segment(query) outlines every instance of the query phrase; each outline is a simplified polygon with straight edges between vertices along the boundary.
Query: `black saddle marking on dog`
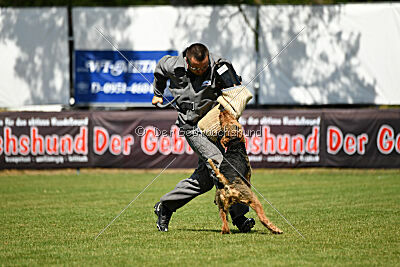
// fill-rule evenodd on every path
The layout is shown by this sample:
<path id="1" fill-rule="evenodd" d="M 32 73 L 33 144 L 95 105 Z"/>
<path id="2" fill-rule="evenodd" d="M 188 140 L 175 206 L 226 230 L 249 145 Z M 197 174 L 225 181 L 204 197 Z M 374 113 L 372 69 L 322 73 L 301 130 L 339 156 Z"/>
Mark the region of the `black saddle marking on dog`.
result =
<path id="1" fill-rule="evenodd" d="M 224 155 L 224 158 L 219 168 L 221 173 L 228 179 L 230 183 L 233 183 L 236 178 L 240 177 L 245 183 L 249 185 L 248 181 L 244 179 L 250 171 L 250 167 L 248 161 L 245 144 L 238 138 L 229 141 L 227 145 L 227 149 Z"/>

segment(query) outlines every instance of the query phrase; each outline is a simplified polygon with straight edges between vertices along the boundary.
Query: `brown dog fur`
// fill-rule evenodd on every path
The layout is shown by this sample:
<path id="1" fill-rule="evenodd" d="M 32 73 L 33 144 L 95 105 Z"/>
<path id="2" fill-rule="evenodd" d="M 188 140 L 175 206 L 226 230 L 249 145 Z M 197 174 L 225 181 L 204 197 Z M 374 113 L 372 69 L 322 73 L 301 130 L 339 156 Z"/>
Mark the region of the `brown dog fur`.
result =
<path id="1" fill-rule="evenodd" d="M 222 164 L 219 170 L 210 158 L 208 160 L 220 182 L 224 186 L 221 188 L 217 188 L 215 199 L 219 208 L 219 212 L 222 222 L 222 229 L 221 234 L 229 234 L 230 232 L 227 219 L 227 213 L 230 206 L 236 203 L 242 203 L 252 208 L 256 213 L 262 224 L 274 234 L 279 234 L 283 233 L 280 229 L 270 222 L 265 215 L 262 205 L 256 196 L 251 190 L 251 182 L 250 184 L 251 170 L 249 160 L 244 146 L 244 153 L 242 149 L 245 144 L 242 127 L 234 117 L 227 111 L 225 110 L 220 112 L 220 121 L 224 134 L 221 140 L 221 144 L 227 151 L 225 158 L 225 169 L 229 165 L 233 167 L 231 163 L 228 161 L 227 154 L 232 153 L 228 156 L 239 158 L 239 162 L 245 162 L 246 166 L 245 173 L 239 174 L 235 168 L 235 177 L 226 177 L 222 174 L 220 169 L 224 170 Z M 230 141 L 236 141 L 236 146 L 240 142 L 241 149 L 234 151 L 235 150 L 230 151 L 229 145 L 233 143 Z"/>

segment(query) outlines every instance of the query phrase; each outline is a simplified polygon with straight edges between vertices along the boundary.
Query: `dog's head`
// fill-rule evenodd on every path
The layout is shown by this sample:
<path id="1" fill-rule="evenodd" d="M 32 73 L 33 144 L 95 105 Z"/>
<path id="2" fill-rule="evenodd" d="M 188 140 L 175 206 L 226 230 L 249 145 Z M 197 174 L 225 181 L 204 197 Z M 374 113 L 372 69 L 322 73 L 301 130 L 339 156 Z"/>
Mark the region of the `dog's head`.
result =
<path id="1" fill-rule="evenodd" d="M 226 110 L 224 110 L 220 112 L 220 121 L 222 132 L 223 132 L 223 136 L 221 140 L 221 145 L 225 148 L 226 148 L 229 142 L 235 140 L 240 140 L 240 142 L 244 142 L 244 137 L 242 127 L 240 124 L 231 113 Z"/>

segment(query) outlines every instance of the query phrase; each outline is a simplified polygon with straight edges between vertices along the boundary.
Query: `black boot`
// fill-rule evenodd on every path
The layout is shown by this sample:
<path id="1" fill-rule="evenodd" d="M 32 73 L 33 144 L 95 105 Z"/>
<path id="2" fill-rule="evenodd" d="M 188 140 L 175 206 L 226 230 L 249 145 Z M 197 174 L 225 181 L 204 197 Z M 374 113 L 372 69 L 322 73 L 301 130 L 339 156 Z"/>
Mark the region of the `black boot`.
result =
<path id="1" fill-rule="evenodd" d="M 245 233 L 246 233 L 250 232 L 252 228 L 253 228 L 255 224 L 255 220 L 252 218 L 246 218 L 245 216 L 236 217 L 234 221 L 233 219 L 233 224 L 238 228 L 240 232 Z"/>
<path id="2" fill-rule="evenodd" d="M 172 212 L 165 206 L 160 202 L 157 202 L 154 207 L 154 211 L 157 216 L 158 216 L 157 223 L 157 227 L 159 231 L 166 232 L 168 231 L 168 226 L 173 212 Z"/>

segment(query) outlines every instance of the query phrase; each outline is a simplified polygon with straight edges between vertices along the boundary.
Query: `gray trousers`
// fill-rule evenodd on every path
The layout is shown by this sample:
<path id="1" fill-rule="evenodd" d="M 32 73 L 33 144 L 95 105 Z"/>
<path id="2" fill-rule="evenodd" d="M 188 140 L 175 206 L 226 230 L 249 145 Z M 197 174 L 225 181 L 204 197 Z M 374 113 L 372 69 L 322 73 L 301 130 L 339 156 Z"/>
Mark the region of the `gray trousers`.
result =
<path id="1" fill-rule="evenodd" d="M 208 164 L 207 159 L 211 158 L 218 167 L 219 167 L 223 159 L 222 148 L 220 145 L 216 144 L 211 141 L 197 128 L 196 129 L 184 131 L 184 136 L 191 147 L 199 157 L 197 168 L 191 176 L 179 182 L 173 190 L 161 197 L 160 202 L 169 209 L 174 212 L 181 207 L 197 196 L 209 191 L 218 183 L 218 179 L 215 174 L 210 165 Z M 241 204 L 233 204 L 229 211 L 233 221 L 238 217 L 242 216 L 250 210 L 248 206 Z"/>

